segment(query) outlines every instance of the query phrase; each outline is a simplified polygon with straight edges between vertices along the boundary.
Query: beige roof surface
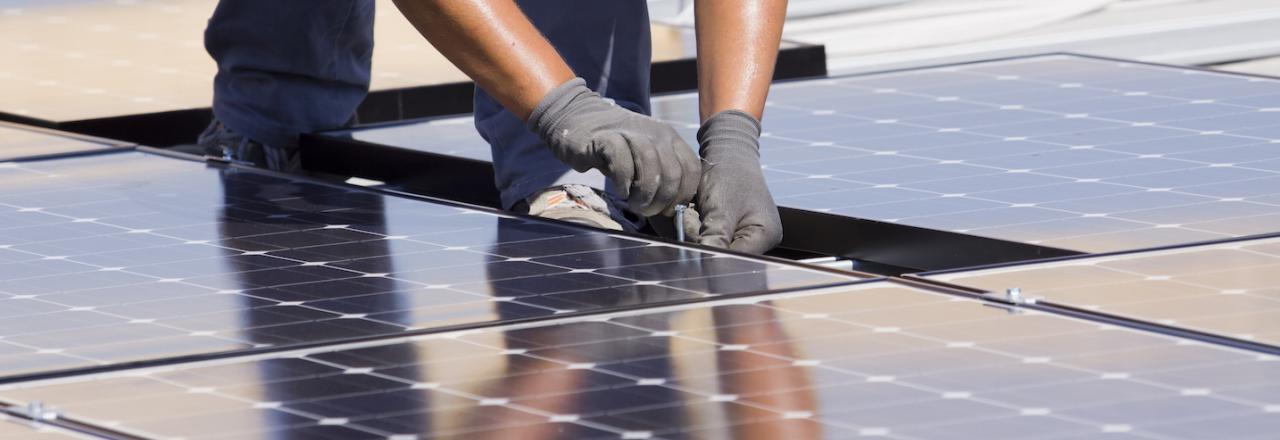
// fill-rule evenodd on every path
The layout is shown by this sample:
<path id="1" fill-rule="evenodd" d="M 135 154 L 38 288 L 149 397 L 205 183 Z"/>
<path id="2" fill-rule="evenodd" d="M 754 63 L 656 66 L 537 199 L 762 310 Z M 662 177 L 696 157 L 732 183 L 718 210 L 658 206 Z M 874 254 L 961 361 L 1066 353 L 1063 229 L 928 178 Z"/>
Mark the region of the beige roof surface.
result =
<path id="1" fill-rule="evenodd" d="M 0 111 L 48 120 L 65 121 L 203 107 L 209 107 L 215 65 L 203 48 L 202 34 L 217 0 L 94 0 L 71 2 L 52 2 L 35 0 L 2 3 L 23 5 L 0 9 L 0 76 Z M 467 78 L 437 52 L 408 23 L 389 0 L 378 0 L 372 89 L 377 90 L 462 81 Z M 678 58 L 693 50 L 678 30 L 657 29 L 655 33 L 655 59 Z"/>

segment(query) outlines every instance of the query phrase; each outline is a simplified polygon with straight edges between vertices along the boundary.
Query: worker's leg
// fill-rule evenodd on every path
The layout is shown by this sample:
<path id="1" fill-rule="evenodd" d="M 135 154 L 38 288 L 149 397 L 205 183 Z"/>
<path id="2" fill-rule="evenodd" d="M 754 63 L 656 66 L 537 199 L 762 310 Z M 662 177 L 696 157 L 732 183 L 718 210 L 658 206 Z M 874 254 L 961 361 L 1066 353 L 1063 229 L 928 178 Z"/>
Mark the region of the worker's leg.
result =
<path id="1" fill-rule="evenodd" d="M 550 41 L 577 75 L 585 79 L 589 87 L 630 110 L 647 114 L 649 110 L 649 82 L 650 40 L 647 5 L 644 0 L 521 0 L 520 4 L 526 15 Z M 492 98 L 478 89 L 475 99 L 476 108 L 475 121 L 478 130 L 491 144 L 496 173 L 496 183 L 501 192 L 503 207 L 510 209 L 536 193 L 548 188 L 571 184 L 579 184 L 614 194 L 602 173 L 593 170 L 585 173 L 576 172 L 553 156 L 545 145 L 527 129 L 524 122 L 503 108 Z"/>
<path id="2" fill-rule="evenodd" d="M 233 159 L 256 162 L 279 170 L 296 166 L 297 137 L 301 133 L 339 127 L 348 121 L 368 91 L 373 41 L 374 0 L 220 0 L 204 34 L 206 48 L 218 65 L 214 88 L 213 110 L 216 120 L 202 137 L 202 145 L 220 146 L 230 150 Z"/>

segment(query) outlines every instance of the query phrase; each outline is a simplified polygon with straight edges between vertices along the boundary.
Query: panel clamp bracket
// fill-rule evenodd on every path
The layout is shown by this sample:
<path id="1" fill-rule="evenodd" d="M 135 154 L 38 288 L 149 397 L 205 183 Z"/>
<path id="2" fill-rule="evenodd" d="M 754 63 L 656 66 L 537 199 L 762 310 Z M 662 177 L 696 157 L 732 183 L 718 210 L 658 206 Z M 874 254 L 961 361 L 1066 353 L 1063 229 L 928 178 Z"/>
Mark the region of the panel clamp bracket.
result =
<path id="1" fill-rule="evenodd" d="M 59 419 L 60 415 L 58 411 L 51 407 L 46 406 L 42 401 L 32 401 L 20 410 L 23 413 L 33 421 L 39 423 L 53 421 Z"/>

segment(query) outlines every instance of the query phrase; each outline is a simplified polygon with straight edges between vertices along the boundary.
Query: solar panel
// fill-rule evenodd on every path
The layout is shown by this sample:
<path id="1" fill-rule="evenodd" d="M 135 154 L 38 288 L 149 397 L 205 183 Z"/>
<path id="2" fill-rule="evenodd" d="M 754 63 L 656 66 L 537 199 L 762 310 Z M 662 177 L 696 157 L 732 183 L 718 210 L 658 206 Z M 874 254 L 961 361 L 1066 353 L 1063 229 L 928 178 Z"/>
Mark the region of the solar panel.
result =
<path id="1" fill-rule="evenodd" d="M 1030 311 L 1018 312 L 883 281 L 848 287 L 701 304 L 435 335 L 379 343 L 121 373 L 50 384 L 11 385 L 0 389 L 0 396 L 16 401 L 41 401 L 60 410 L 63 416 L 149 437 L 216 438 L 232 437 L 383 438 L 734 438 L 749 434 L 765 438 L 843 438 L 861 435 L 903 438 L 1093 438 L 1103 434 L 1137 438 L 1271 438 L 1280 426 L 1280 373 L 1274 357 Z"/>
<path id="2" fill-rule="evenodd" d="M 1038 297 L 1046 301 L 1152 322 L 1280 346 L 1280 239 L 1265 239 L 1151 252 L 1092 258 L 980 271 L 943 274 L 935 278 L 958 284 L 1002 292 L 1009 287 L 1019 287 L 1025 297 Z"/>
<path id="3" fill-rule="evenodd" d="M 713 296 L 856 282 L 860 278 L 668 245 L 642 239 L 461 207 L 388 196 L 353 187 L 341 187 L 135 152 L 22 163 L 0 168 L 0 373 L 7 377 L 36 372 L 390 334 L 426 328 L 534 318 L 567 313 L 697 299 Z"/>
<path id="4" fill-rule="evenodd" d="M 1280 106 L 1280 83 L 1272 79 L 1065 55 L 1053 55 L 861 76 L 792 82 L 773 86 L 766 113 L 762 151 L 765 173 L 778 204 L 784 206 L 1086 252 L 1101 252 L 1152 247 L 1280 231 Z M 336 136 L 465 157 L 488 159 L 488 148 L 463 117 L 335 133 Z M 695 94 L 679 94 L 654 99 L 654 115 L 675 125 L 692 145 L 698 115 Z"/>
<path id="5" fill-rule="evenodd" d="M 82 137 L 60 135 L 48 130 L 34 129 L 12 124 L 0 123 L 0 162 L 47 158 L 72 154 L 106 150 L 127 145 L 122 143 L 105 141 L 99 142 L 88 140 Z"/>

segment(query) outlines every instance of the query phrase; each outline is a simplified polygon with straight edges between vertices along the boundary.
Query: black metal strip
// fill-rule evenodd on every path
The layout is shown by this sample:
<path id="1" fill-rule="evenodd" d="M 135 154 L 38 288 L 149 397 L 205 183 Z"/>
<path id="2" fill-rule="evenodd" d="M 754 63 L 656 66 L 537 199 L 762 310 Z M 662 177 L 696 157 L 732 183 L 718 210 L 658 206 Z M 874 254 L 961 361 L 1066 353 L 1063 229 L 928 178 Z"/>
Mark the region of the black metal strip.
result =
<path id="1" fill-rule="evenodd" d="M 1029 244 L 972 235 L 784 207 L 779 207 L 785 230 L 783 247 L 909 268 L 918 271 L 938 270 L 1079 255 L 1078 251 Z"/>
<path id="2" fill-rule="evenodd" d="M 39 127 L 49 129 L 56 128 L 57 122 L 52 121 L 0 111 L 0 122 L 24 125 L 25 126 Z"/>
<path id="3" fill-rule="evenodd" d="M 197 108 L 162 112 L 119 116 L 72 121 L 62 121 L 54 123 L 51 128 L 105 138 L 117 139 L 144 145 L 152 145 L 169 146 L 183 144 L 194 144 L 199 133 L 203 131 L 212 119 L 212 111 L 208 108 Z"/>
<path id="4" fill-rule="evenodd" d="M 332 138 L 320 135 L 304 134 L 301 139 L 302 151 L 302 167 L 307 170 L 346 176 L 356 176 L 386 182 L 407 189 L 413 193 L 429 197 L 456 201 L 496 209 L 500 204 L 499 194 L 494 182 L 494 169 L 490 162 L 395 147 L 349 139 Z"/>

